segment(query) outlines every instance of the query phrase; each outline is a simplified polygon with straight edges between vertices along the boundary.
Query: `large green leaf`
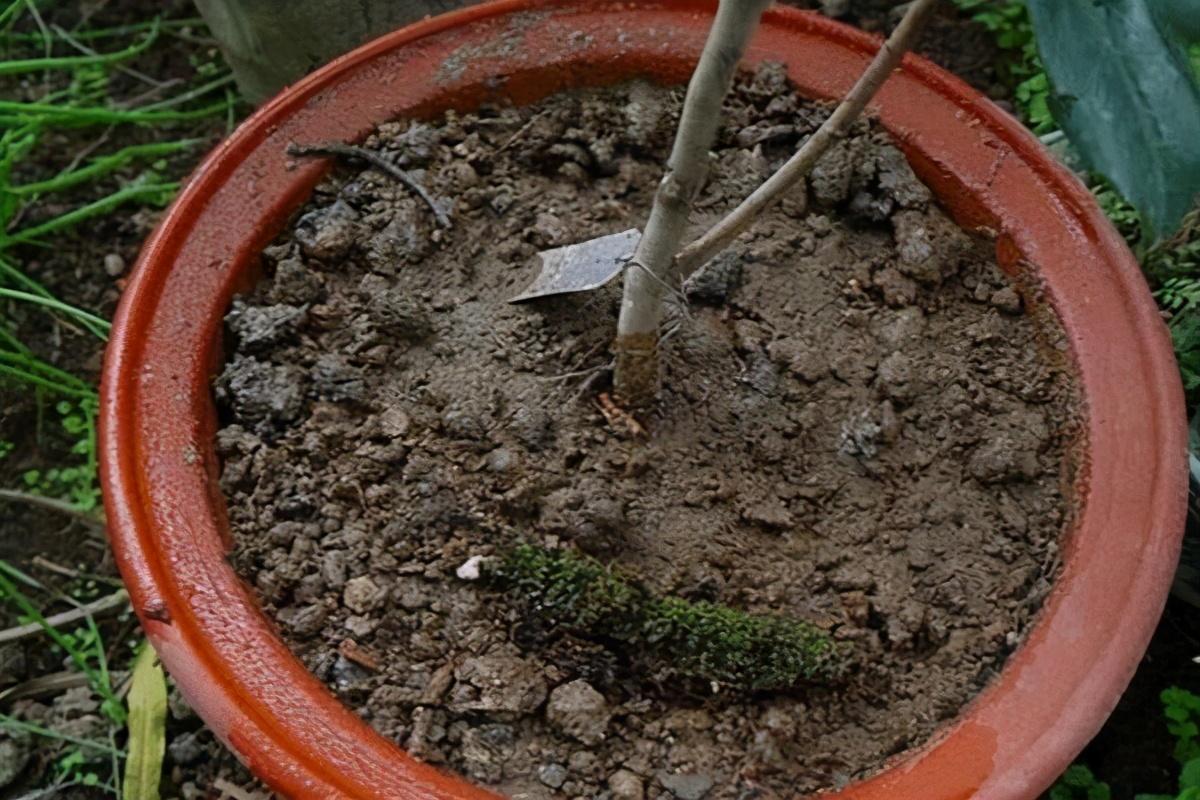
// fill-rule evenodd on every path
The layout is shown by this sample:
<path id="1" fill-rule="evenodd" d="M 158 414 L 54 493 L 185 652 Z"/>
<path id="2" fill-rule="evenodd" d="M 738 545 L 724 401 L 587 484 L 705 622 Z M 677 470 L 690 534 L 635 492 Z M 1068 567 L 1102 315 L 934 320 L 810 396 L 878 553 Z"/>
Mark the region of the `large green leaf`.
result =
<path id="1" fill-rule="evenodd" d="M 1089 168 L 1106 176 L 1139 210 L 1157 238 L 1174 232 L 1200 192 L 1200 94 L 1185 45 L 1200 28 L 1196 0 L 1028 0 L 1042 58 L 1052 82 L 1051 110 Z"/>
<path id="2" fill-rule="evenodd" d="M 153 649 L 147 642 L 135 661 L 128 699 L 128 721 L 129 737 L 127 745 L 128 755 L 122 796 L 124 800 L 160 800 L 159 790 L 166 739 L 167 692 L 164 674 Z"/>

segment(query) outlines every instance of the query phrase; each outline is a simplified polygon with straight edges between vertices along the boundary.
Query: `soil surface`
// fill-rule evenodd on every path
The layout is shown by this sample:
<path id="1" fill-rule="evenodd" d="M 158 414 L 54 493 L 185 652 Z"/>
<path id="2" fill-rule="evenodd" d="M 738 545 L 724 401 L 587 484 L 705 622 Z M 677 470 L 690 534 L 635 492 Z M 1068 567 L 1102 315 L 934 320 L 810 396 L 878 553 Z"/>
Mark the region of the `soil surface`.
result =
<path id="1" fill-rule="evenodd" d="M 634 83 L 617 89 L 558 96 L 534 105 L 385 125 L 366 142 L 405 166 L 455 218 L 452 230 L 439 230 L 422 202 L 375 169 L 338 168 L 264 257 L 268 278 L 228 313 L 228 362 L 215 387 L 224 425 L 217 439 L 237 552 L 232 557 L 298 656 L 379 731 L 423 758 L 515 797 L 771 797 L 841 785 L 928 738 L 994 676 L 1034 617 L 1056 571 L 1060 534 L 1069 519 L 1070 452 L 1076 432 L 1075 397 L 1056 325 L 1028 287 L 1010 285 L 996 267 L 989 243 L 968 237 L 944 215 L 882 132 L 865 123 L 728 254 L 714 261 L 684 286 L 689 306 L 673 311 L 661 409 L 637 425 L 603 407 L 620 287 L 515 306 L 505 302 L 533 279 L 539 250 L 641 225 L 672 136 L 682 93 Z M 613 562 L 657 592 L 808 619 L 852 645 L 858 664 L 845 685 L 752 695 L 663 678 L 654 665 L 560 631 L 535 630 L 511 601 L 455 574 L 470 556 L 498 554 L 519 541 L 576 548 Z M 795 97 L 780 68 L 769 67 L 737 83 L 694 223 L 702 228 L 760 182 L 827 113 Z"/>

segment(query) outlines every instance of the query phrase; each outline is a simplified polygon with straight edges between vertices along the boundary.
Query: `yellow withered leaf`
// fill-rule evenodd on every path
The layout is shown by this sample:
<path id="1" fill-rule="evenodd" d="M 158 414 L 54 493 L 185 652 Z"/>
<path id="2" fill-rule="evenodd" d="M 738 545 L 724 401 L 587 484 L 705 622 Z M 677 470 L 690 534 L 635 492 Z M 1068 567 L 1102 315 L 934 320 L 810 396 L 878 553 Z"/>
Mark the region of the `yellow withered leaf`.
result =
<path id="1" fill-rule="evenodd" d="M 127 746 L 128 753 L 123 790 L 123 800 L 160 800 L 159 788 L 166 741 L 167 688 L 164 674 L 153 649 L 147 641 L 137 657 L 133 668 L 131 685 L 127 701 L 129 734 Z"/>

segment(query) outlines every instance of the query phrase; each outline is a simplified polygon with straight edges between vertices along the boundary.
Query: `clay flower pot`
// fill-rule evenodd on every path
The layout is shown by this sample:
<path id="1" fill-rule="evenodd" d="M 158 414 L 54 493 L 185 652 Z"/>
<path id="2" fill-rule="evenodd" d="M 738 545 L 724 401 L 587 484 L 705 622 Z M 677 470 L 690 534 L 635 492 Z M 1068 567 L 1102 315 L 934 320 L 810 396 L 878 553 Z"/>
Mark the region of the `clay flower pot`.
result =
<path id="1" fill-rule="evenodd" d="M 263 781 L 292 798 L 474 798 L 492 795 L 415 761 L 344 708 L 289 652 L 224 557 L 230 544 L 213 447 L 215 421 L 209 381 L 217 364 L 222 318 L 234 293 L 253 281 L 257 255 L 322 176 L 324 165 L 288 159 L 287 143 L 356 139 L 391 117 L 467 108 L 498 97 L 524 104 L 566 88 L 608 84 L 641 75 L 675 83 L 687 79 L 705 38 L 715 4 L 698 0 L 668 0 L 631 4 L 577 0 L 502 0 L 415 24 L 366 45 L 290 88 L 249 119 L 202 164 L 148 243 L 117 314 L 102 384 L 102 466 L 109 526 L 116 556 L 145 630 L 188 700 L 213 730 Z M 886 770 L 831 795 L 838 798 L 1030 800 L 1048 786 L 1100 727 L 1133 674 L 1162 609 L 1178 553 L 1186 500 L 1184 403 L 1168 337 L 1135 261 L 1084 187 L 1055 161 L 1021 125 L 961 82 L 920 58 L 909 57 L 873 105 L 918 172 L 963 225 L 994 231 L 1003 268 L 1031 271 L 1065 326 L 1086 399 L 1086 453 L 1073 490 L 1079 504 L 1064 552 L 1063 572 L 1028 636 L 997 679 L 929 744 L 898 757 Z M 849 88 L 879 44 L 877 39 L 811 14 L 778 8 L 767 13 L 747 59 L 784 61 L 802 93 L 833 99 Z"/>

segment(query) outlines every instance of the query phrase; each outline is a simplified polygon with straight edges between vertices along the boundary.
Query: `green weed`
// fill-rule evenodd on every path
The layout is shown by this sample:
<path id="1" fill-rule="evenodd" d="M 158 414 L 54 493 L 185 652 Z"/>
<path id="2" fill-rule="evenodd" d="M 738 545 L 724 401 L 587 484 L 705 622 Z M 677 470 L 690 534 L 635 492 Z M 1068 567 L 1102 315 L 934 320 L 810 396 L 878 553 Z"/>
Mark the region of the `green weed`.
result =
<path id="1" fill-rule="evenodd" d="M 170 202 L 179 187 L 166 158 L 200 147 L 201 140 L 166 136 L 163 141 L 125 146 L 70 165 L 57 174 L 19 183 L 13 176 L 30 172 L 28 164 L 48 161 L 41 148 L 60 147 L 62 131 L 114 126 L 167 127 L 183 122 L 230 115 L 237 98 L 228 90 L 233 78 L 226 67 L 208 57 L 197 61 L 193 82 L 169 97 L 141 103 L 122 102 L 111 96 L 111 75 L 183 28 L 201 26 L 199 19 L 153 20 L 131 25 L 68 32 L 40 25 L 16 26 L 34 4 L 32 0 L 0 1 L 0 77 L 40 74 L 47 88 L 38 100 L 0 99 L 0 385 L 24 389 L 57 414 L 62 432 L 73 442 L 65 463 L 27 471 L 21 477 L 26 489 L 72 502 L 85 511 L 99 504 L 95 464 L 95 388 L 88 382 L 44 360 L 21 338 L 20 330 L 3 316 L 3 309 L 19 302 L 54 316 L 62 328 L 106 339 L 110 323 L 92 311 L 65 302 L 30 277 L 22 265 L 22 255 L 30 248 L 51 248 L 82 225 L 113 214 L 130 205 L 160 207 Z M 48 199 L 68 210 L 32 223 L 20 223 Z M 97 53 L 79 53 L 77 42 L 93 42 Z M 87 200 L 72 202 L 71 193 L 86 193 Z"/>
<path id="2" fill-rule="evenodd" d="M 200 26 L 200 20 L 149 20 L 144 23 L 71 31 L 31 24 L 23 16 L 40 0 L 0 0 L 0 80 L 38 80 L 45 89 L 35 98 L 5 94 L 0 103 L 0 387 L 29 393 L 37 404 L 36 436 L 47 434 L 70 443 L 56 462 L 23 471 L 18 477 L 23 491 L 66 501 L 83 512 L 100 505 L 96 463 L 97 392 L 91 382 L 43 359 L 17 321 L 47 314 L 66 334 L 106 340 L 110 325 L 100 314 L 67 302 L 29 275 L 24 259 L 58 247 L 82 228 L 132 207 L 162 207 L 177 193 L 178 155 L 198 151 L 204 141 L 171 133 L 177 125 L 201 119 L 231 120 L 236 102 L 229 70 L 209 57 L 196 63 L 193 79 L 170 95 L 141 100 L 113 96 L 116 74 L 183 28 Z M 118 744 L 130 723 L 108 667 L 108 648 L 94 619 L 70 628 L 52 629 L 41 609 L 54 602 L 76 605 L 99 592 L 106 579 L 82 575 L 69 595 L 54 591 L 0 560 L 0 603 L 11 606 L 21 624 L 38 623 L 51 647 L 84 676 L 100 707 L 107 731 L 93 736 L 75 736 L 0 713 L 0 731 L 45 741 L 47 788 L 89 787 L 120 798 L 126 750 Z M 156 128 L 156 141 L 86 152 L 58 154 L 64 141 L 79 141 L 81 133 L 102 144 L 112 126 Z M 143 759 L 136 785 L 149 785 L 150 770 Z M 0 440 L 0 459 L 14 451 L 18 443 Z M 144 737 L 128 739 L 128 746 L 145 751 Z M 81 53 L 75 42 L 90 42 L 96 53 Z M 29 310 L 23 317 L 7 313 L 19 305 Z M 62 168 L 46 173 L 46 165 L 56 163 Z"/>
<path id="3" fill-rule="evenodd" d="M 1049 793 L 1049 800 L 1111 800 L 1111 791 L 1107 784 L 1097 779 L 1095 775 L 1085 766 L 1077 764 L 1069 767 L 1052 788 Z"/>
<path id="4" fill-rule="evenodd" d="M 93 618 L 85 617 L 85 624 L 70 631 L 61 630 L 50 625 L 38 604 L 23 588 L 49 593 L 47 587 L 0 559 L 0 600 L 14 608 L 21 624 L 34 623 L 40 626 L 53 647 L 64 655 L 87 678 L 89 686 L 100 702 L 100 710 L 107 724 L 107 737 L 104 741 L 74 736 L 0 713 L 0 729 L 11 735 L 28 735 L 56 743 L 64 750 L 55 761 L 56 780 L 62 783 L 102 788 L 119 797 L 121 762 L 126 753 L 117 746 L 116 738 L 127 722 L 127 711 L 119 697 L 109 669 L 105 643 Z M 74 598 L 59 593 L 51 593 L 57 601 L 78 605 Z"/>
<path id="5" fill-rule="evenodd" d="M 1005 52 L 1006 58 L 999 66 L 1002 79 L 1013 88 L 1014 99 L 1022 117 L 1033 130 L 1040 135 L 1056 130 L 1057 126 L 1050 112 L 1049 104 L 1050 84 L 1037 49 L 1033 25 L 1023 0 L 953 0 L 959 9 L 992 33 L 998 46 Z"/>
<path id="6" fill-rule="evenodd" d="M 1101 183 L 1093 191 L 1106 214 L 1124 237 L 1140 261 L 1160 306 L 1168 314 L 1168 326 L 1172 337 L 1183 382 L 1193 408 L 1200 399 L 1200 210 L 1192 213 L 1174 237 L 1155 245 L 1149 244 L 1140 216 L 1135 209 L 1107 184 Z"/>
<path id="7" fill-rule="evenodd" d="M 45 470 L 30 469 L 21 474 L 25 491 L 50 497 L 65 499 L 80 511 L 92 511 L 100 505 L 100 494 L 97 480 L 98 476 L 96 419 L 98 411 L 97 399 L 93 396 L 74 400 L 61 400 L 55 406 L 63 431 L 75 442 L 70 449 L 71 455 L 80 457 L 80 462 L 70 466 L 52 467 Z"/>
<path id="8" fill-rule="evenodd" d="M 1093 191 L 1101 207 L 1124 237 L 1141 262 L 1157 299 L 1170 316 L 1169 325 L 1184 385 L 1188 392 L 1189 406 L 1194 409 L 1200 401 L 1200 303 L 1196 300 L 1200 287 L 1200 211 L 1193 214 L 1170 240 L 1154 244 L 1146 234 L 1147 227 L 1138 212 L 1105 181 L 1096 179 Z M 1008 58 L 1001 66 L 1001 76 L 1012 89 L 1019 112 L 1028 125 L 1039 135 L 1053 134 L 1058 128 L 1049 111 L 1049 82 L 1037 49 L 1037 44 L 1030 16 L 1023 0 L 954 0 L 960 11 L 989 30 Z M 1200 49 L 1200 45 L 1190 48 L 1190 57 L 1200 80 Z"/>
<path id="9" fill-rule="evenodd" d="M 1177 687 L 1169 687 L 1160 694 L 1168 730 L 1175 738 L 1173 755 L 1179 766 L 1178 792 L 1174 794 L 1136 794 L 1133 800 L 1200 800 L 1200 699 L 1197 695 Z M 1077 764 L 1070 767 L 1050 791 L 1048 800 L 1111 800 L 1112 793 L 1109 786 L 1098 778 L 1085 766 Z"/>
<path id="10" fill-rule="evenodd" d="M 121 50 L 106 54 L 50 57 L 8 60 L 0 62 L 0 75 L 5 75 L 56 69 L 77 69 L 87 67 L 97 67 L 113 65 L 128 60 L 145 51 L 158 38 L 160 20 L 155 20 L 152 26 L 141 40 Z"/>
<path id="11" fill-rule="evenodd" d="M 823 631 L 807 623 L 778 616 L 756 615 L 708 602 L 694 602 L 675 597 L 658 598 L 627 577 L 589 557 L 566 550 L 552 550 L 520 544 L 487 572 L 490 583 L 507 591 L 544 622 L 593 638 L 618 642 L 630 652 L 650 654 L 669 671 L 748 691 L 789 688 L 803 682 L 836 680 L 847 667 L 846 653 Z"/>

